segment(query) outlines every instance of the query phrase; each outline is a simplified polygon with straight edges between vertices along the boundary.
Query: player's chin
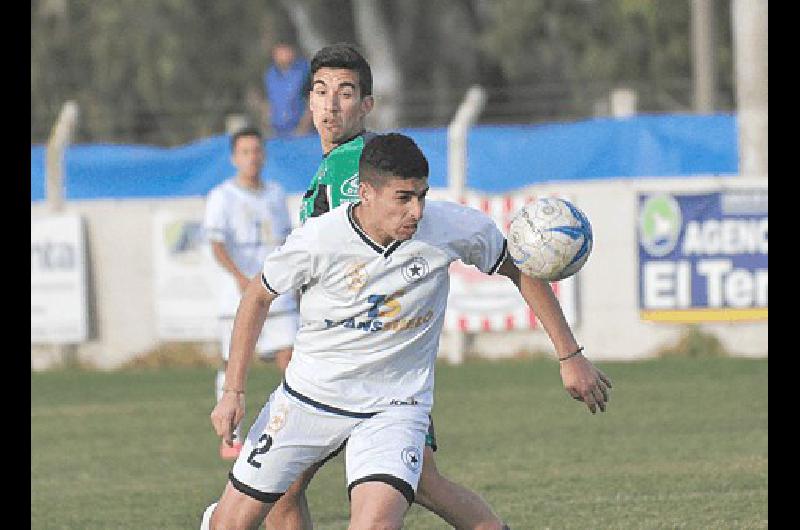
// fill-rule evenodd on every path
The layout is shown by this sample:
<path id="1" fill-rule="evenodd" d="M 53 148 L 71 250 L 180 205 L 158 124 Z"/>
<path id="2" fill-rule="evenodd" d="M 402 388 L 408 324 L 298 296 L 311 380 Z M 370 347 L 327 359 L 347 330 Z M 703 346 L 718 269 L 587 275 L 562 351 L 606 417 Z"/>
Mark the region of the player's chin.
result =
<path id="1" fill-rule="evenodd" d="M 402 227 L 400 228 L 395 235 L 395 239 L 400 240 L 404 240 L 411 239 L 417 230 L 417 225 L 412 225 L 414 226 Z"/>

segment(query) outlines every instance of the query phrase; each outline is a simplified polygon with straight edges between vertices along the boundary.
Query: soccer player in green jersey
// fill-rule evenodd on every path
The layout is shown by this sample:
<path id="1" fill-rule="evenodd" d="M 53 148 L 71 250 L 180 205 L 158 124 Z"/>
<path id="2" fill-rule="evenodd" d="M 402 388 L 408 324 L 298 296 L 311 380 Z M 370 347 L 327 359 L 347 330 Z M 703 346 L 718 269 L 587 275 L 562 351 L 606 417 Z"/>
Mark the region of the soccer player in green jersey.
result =
<path id="1" fill-rule="evenodd" d="M 309 101 L 315 126 L 319 133 L 324 157 L 302 199 L 300 218 L 302 224 L 310 217 L 319 216 L 342 203 L 358 201 L 358 163 L 363 148 L 367 140 L 375 134 L 365 131 L 365 117 L 373 108 L 374 100 L 371 94 L 371 75 L 367 63 L 361 57 L 362 64 L 351 64 L 358 60 L 346 53 L 353 48 L 328 47 L 321 50 L 315 57 L 316 63 L 311 64 L 318 69 L 310 73 L 313 77 Z M 362 87 L 359 77 L 368 77 L 368 81 Z M 369 86 L 370 93 L 362 95 L 365 86 Z"/>
<path id="2" fill-rule="evenodd" d="M 373 133 L 366 131 L 365 119 L 374 106 L 371 69 L 368 63 L 354 47 L 346 44 L 337 44 L 322 49 L 316 53 L 311 63 L 311 82 L 309 102 L 314 124 L 319 134 L 324 157 L 303 198 L 300 215 L 301 223 L 311 217 L 321 215 L 345 202 L 358 201 L 358 164 L 363 147 Z M 422 473 L 415 501 L 439 516 L 455 528 L 488 530 L 507 528 L 482 497 L 475 492 L 450 480 L 439 473 L 433 456 L 436 448 L 432 422 L 426 442 Z M 272 520 L 279 521 L 294 509 L 301 510 L 306 518 L 308 511 L 304 490 L 321 463 L 311 468 L 292 486 L 283 499 L 284 506 L 277 511 L 273 508 L 266 520 L 268 529 Z M 284 519 L 284 526 L 277 522 L 274 527 L 286 528 Z"/>

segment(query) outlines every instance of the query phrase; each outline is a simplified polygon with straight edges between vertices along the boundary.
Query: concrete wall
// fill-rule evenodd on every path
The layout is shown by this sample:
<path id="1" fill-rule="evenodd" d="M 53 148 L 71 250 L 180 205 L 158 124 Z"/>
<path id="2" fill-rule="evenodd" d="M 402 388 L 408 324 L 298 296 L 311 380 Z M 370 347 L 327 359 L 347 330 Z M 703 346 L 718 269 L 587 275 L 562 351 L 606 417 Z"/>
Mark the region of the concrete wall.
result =
<path id="1" fill-rule="evenodd" d="M 661 347 L 675 344 L 686 327 L 680 325 L 646 322 L 639 318 L 637 293 L 636 196 L 641 191 L 701 192 L 735 188 L 767 187 L 767 178 L 708 177 L 704 178 L 648 179 L 553 183 L 529 188 L 533 194 L 564 193 L 585 211 L 592 223 L 595 239 L 593 253 L 579 276 L 579 322 L 573 328 L 579 343 L 584 344 L 590 358 L 602 360 L 636 359 L 651 356 Z M 152 216 L 159 209 L 196 214 L 204 209 L 203 198 L 184 199 L 75 201 L 67 202 L 63 211 L 82 215 L 86 222 L 90 267 L 89 273 L 92 339 L 74 348 L 78 359 L 104 369 L 111 369 L 157 346 L 153 291 Z M 489 357 L 508 357 L 520 351 L 552 350 L 543 331 L 477 333 L 468 340 L 468 354 Z M 731 353 L 741 356 L 766 356 L 768 351 L 768 322 L 726 323 L 703 324 L 702 329 L 715 334 Z M 59 360 L 60 352 L 57 347 L 32 344 L 32 368 L 44 368 Z M 46 203 L 36 203 L 31 206 L 31 218 L 48 214 Z M 444 335 L 441 353 L 447 355 L 456 342 L 453 337 Z M 289 210 L 295 212 L 299 197 L 290 197 Z M 443 197 L 443 190 L 433 190 L 432 197 Z"/>

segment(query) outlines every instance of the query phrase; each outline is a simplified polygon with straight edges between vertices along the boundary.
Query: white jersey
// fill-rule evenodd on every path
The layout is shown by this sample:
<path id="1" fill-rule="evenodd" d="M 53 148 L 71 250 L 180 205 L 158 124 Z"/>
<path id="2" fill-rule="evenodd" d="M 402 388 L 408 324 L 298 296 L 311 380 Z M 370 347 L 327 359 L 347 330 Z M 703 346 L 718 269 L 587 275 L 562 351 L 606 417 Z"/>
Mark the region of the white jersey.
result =
<path id="1" fill-rule="evenodd" d="M 284 242 L 291 229 L 291 224 L 285 194 L 281 186 L 274 182 L 265 182 L 261 190 L 255 191 L 242 187 L 232 177 L 213 188 L 208 194 L 204 222 L 204 229 L 209 240 L 224 243 L 227 252 L 238 268 L 245 274 L 251 277 L 260 272 L 266 256 Z M 234 276 L 222 269 L 219 278 L 219 317 L 234 317 L 242 294 Z M 290 292 L 274 301 L 274 312 L 296 311 L 297 305 L 294 294 Z"/>
<path id="2" fill-rule="evenodd" d="M 285 374 L 285 386 L 296 397 L 336 412 L 362 414 L 373 413 L 394 405 L 416 405 L 430 409 L 433 402 L 433 370 L 443 324 L 449 288 L 449 264 L 459 259 L 489 274 L 494 273 L 506 257 L 506 239 L 490 217 L 474 209 L 451 202 L 427 201 L 417 232 L 410 240 L 396 241 L 383 248 L 363 232 L 352 217 L 353 203 L 343 204 L 323 216 L 312 218 L 291 233 L 285 244 L 267 257 L 263 266 L 262 283 L 276 295 L 300 288 L 302 293 L 300 305 L 301 325 L 296 338 L 293 355 Z"/>

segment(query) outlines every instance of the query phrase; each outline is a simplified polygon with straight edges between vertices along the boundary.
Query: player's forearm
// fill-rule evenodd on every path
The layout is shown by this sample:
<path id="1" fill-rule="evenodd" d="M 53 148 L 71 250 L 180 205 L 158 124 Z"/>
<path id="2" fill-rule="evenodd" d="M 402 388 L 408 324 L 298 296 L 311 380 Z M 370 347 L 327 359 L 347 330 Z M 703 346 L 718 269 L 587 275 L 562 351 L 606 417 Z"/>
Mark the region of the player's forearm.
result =
<path id="1" fill-rule="evenodd" d="M 536 279 L 521 273 L 519 279 L 518 287 L 524 299 L 534 312 L 544 328 L 555 348 L 557 354 L 560 358 L 577 350 L 578 345 L 566 320 L 558 300 L 548 282 Z"/>
<path id="2" fill-rule="evenodd" d="M 223 243 L 214 241 L 216 242 L 212 242 L 212 253 L 218 264 L 236 278 L 242 276 L 243 274 L 234 262 L 226 250 Z"/>
<path id="3" fill-rule="evenodd" d="M 274 298 L 261 284 L 259 280 L 254 279 L 249 284 L 242 297 L 235 317 L 228 362 L 225 379 L 225 389 L 244 391 L 246 385 L 248 368 L 271 303 Z"/>

